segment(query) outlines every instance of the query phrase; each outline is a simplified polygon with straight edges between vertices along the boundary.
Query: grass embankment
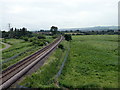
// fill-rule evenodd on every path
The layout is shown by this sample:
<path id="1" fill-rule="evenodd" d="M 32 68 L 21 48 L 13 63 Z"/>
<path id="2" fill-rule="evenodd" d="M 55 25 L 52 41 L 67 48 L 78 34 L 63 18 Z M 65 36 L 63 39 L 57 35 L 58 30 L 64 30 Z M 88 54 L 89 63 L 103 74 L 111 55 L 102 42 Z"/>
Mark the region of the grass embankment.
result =
<path id="1" fill-rule="evenodd" d="M 87 36 L 73 36 L 73 40 L 71 42 L 70 46 L 71 48 L 69 56 L 64 68 L 62 74 L 59 79 L 60 85 L 70 88 L 93 88 L 97 87 L 112 88 L 117 88 L 118 86 L 118 41 L 118 36 L 116 35 L 91 35 Z"/>
<path id="2" fill-rule="evenodd" d="M 58 48 L 55 50 L 45 63 L 39 70 L 31 75 L 28 76 L 19 84 L 30 88 L 53 88 L 53 87 L 55 88 L 56 86 L 54 82 L 55 75 L 56 75 L 60 68 L 64 58 L 66 51 L 67 51 L 67 46 L 68 42 L 64 41 L 62 43 L 63 45 L 66 49 L 64 49 L 64 52 L 62 49 Z"/>
<path id="3" fill-rule="evenodd" d="M 1 43 L 0 44 L 0 49 L 5 48 L 5 45 Z"/>
<path id="4" fill-rule="evenodd" d="M 8 61 L 7 62 L 2 64 L 2 69 L 4 69 L 11 65 L 12 65 L 17 62 L 26 57 L 30 55 L 38 50 L 44 46 L 41 46 L 33 45 L 32 42 L 27 42 L 23 40 L 17 39 L 6 39 L 6 43 L 11 44 L 11 47 L 7 49 L 2 52 L 2 60 L 0 61 L 4 61 L 16 55 L 18 55 L 16 58 L 13 59 Z M 46 39 L 50 41 L 48 42 L 52 42 L 54 40 L 52 38 L 48 38 Z M 22 53 L 24 54 L 19 55 L 17 54 L 19 54 Z"/>

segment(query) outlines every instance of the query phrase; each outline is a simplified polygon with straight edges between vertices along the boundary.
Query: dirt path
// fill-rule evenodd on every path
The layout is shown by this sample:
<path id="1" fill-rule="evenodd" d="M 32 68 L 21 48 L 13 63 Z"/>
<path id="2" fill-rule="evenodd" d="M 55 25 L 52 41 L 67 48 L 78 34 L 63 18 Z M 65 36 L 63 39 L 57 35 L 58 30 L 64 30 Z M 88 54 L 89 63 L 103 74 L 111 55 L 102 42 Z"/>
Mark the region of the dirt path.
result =
<path id="1" fill-rule="evenodd" d="M 10 45 L 6 43 L 0 42 L 0 43 L 5 45 L 5 48 L 0 49 L 0 51 L 2 51 L 9 48 L 11 45 Z"/>

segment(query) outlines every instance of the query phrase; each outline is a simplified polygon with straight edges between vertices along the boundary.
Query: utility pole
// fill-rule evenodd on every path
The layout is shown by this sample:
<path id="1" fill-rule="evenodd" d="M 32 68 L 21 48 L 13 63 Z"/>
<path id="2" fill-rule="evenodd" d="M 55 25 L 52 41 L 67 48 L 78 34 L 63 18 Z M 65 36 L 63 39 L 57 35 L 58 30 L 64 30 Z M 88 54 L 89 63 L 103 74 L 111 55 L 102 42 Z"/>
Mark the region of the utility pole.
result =
<path id="1" fill-rule="evenodd" d="M 11 27 L 10 23 L 8 23 L 8 28 L 10 32 Z"/>

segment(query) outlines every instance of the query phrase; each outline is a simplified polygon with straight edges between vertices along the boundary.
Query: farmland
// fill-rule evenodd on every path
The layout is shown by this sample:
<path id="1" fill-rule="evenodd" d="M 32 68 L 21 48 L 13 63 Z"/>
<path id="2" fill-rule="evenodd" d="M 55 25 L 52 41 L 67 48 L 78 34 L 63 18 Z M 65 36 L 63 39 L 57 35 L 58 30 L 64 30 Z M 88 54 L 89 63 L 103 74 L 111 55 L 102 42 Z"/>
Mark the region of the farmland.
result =
<path id="1" fill-rule="evenodd" d="M 117 88 L 118 86 L 118 41 L 118 36 L 116 35 L 88 35 L 84 36 L 73 36 L 73 40 L 71 42 L 70 47 L 71 47 L 69 56 L 64 68 L 64 69 L 60 77 L 59 78 L 59 84 L 64 87 L 71 88 L 93 88 L 97 87 L 110 88 Z"/>

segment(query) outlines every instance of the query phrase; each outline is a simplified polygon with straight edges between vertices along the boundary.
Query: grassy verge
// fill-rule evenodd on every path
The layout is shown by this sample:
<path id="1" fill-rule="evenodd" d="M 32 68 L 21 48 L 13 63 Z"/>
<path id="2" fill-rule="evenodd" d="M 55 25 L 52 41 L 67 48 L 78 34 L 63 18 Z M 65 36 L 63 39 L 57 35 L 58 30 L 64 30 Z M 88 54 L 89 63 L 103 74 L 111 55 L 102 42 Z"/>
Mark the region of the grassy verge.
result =
<path id="1" fill-rule="evenodd" d="M 4 69 L 13 64 L 17 62 L 27 56 L 34 52 L 38 49 L 41 47 L 39 47 L 31 46 L 33 45 L 29 42 L 25 42 L 24 40 L 16 39 L 7 39 L 6 42 L 7 43 L 11 44 L 11 47 L 7 49 L 2 52 L 2 60 L 0 61 L 4 61 L 8 59 L 13 56 L 23 52 L 25 52 L 25 53 L 20 56 L 18 56 L 18 57 L 7 62 L 2 64 L 2 69 Z M 28 50 L 31 49 L 32 49 L 32 51 L 26 52 L 24 51 Z"/>
<path id="2" fill-rule="evenodd" d="M 14 39 L 7 39 L 6 42 L 7 43 L 11 44 L 11 47 L 7 49 L 2 52 L 2 59 L 3 61 L 13 56 L 26 50 L 30 47 L 32 46 L 31 43 L 23 41 L 24 40 Z"/>
<path id="3" fill-rule="evenodd" d="M 0 43 L 0 49 L 5 48 L 5 45 Z"/>
<path id="4" fill-rule="evenodd" d="M 116 35 L 91 35 L 87 36 L 73 36 L 73 40 L 71 42 L 70 46 L 71 48 L 69 56 L 64 68 L 62 74 L 59 79 L 60 85 L 70 88 L 94 88 L 98 87 L 105 88 L 117 88 L 118 86 L 118 41 L 118 36 Z"/>
<path id="5" fill-rule="evenodd" d="M 55 88 L 56 86 L 54 82 L 55 75 L 56 75 L 59 70 L 64 58 L 65 54 L 67 50 L 67 49 L 64 50 L 64 51 L 59 48 L 57 48 L 52 54 L 41 68 L 36 72 L 31 75 L 28 76 L 19 84 L 30 88 Z M 62 43 L 64 47 L 67 48 L 67 44 L 69 44 L 65 41 L 62 42 Z"/>
<path id="6" fill-rule="evenodd" d="M 30 42 L 25 42 L 24 40 L 16 39 L 6 39 L 6 43 L 11 44 L 11 47 L 7 49 L 2 52 L 2 60 L 0 61 L 4 61 L 12 57 L 21 53 L 24 53 L 11 60 L 7 61 L 7 62 L 2 64 L 2 68 L 3 70 L 10 66 L 11 65 L 12 65 L 24 58 L 30 55 L 43 47 L 44 46 L 40 46 L 34 45 Z M 51 38 L 49 38 L 49 42 L 52 42 L 54 40 Z"/>

